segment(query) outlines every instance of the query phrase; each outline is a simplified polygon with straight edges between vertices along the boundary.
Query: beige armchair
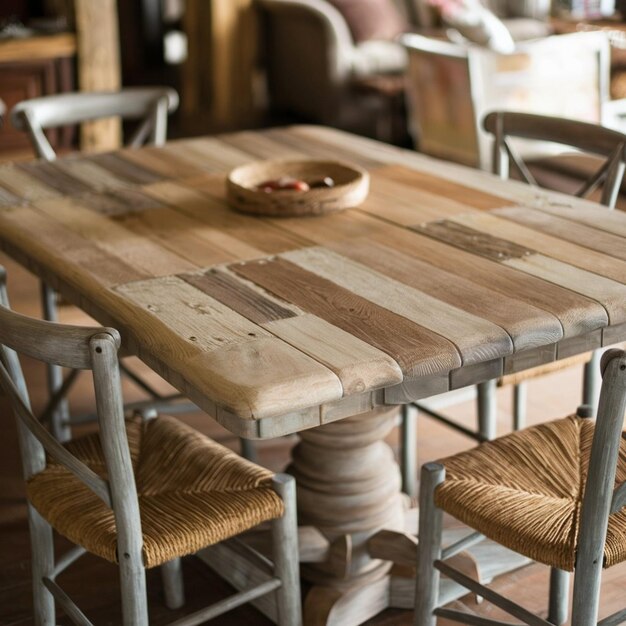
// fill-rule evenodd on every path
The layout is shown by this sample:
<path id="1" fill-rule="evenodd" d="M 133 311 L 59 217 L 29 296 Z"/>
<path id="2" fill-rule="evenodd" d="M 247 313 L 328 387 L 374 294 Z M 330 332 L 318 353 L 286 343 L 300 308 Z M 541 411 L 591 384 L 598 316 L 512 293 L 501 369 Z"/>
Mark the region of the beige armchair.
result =
<path id="1" fill-rule="evenodd" d="M 339 11 L 326 0 L 257 0 L 265 15 L 266 57 L 269 96 L 272 108 L 280 113 L 290 113 L 312 121 L 374 135 L 376 131 L 377 118 L 386 105 L 374 94 L 365 94 L 354 87 L 360 79 L 382 74 L 401 74 L 406 68 L 406 52 L 400 44 L 392 41 L 370 41 L 355 43 L 345 20 Z M 402 3 L 401 10 L 406 15 L 407 11 Z"/>

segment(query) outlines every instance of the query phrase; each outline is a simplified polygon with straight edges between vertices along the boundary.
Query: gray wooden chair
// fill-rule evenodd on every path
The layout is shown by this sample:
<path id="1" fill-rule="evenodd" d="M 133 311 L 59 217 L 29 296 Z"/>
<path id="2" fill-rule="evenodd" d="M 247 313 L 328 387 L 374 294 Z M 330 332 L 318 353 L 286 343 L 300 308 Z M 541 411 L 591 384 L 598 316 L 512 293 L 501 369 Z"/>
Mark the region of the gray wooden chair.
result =
<path id="1" fill-rule="evenodd" d="M 587 154 L 593 165 L 592 172 L 574 195 L 583 198 L 602 187 L 601 203 L 610 209 L 614 208 L 623 178 L 626 162 L 626 134 L 597 125 L 567 119 L 516 112 L 495 111 L 484 117 L 484 131 L 493 137 L 493 173 L 507 180 L 511 165 L 523 180 L 530 184 L 538 185 L 531 170 L 520 155 L 511 138 L 552 143 L 570 147 Z M 524 428 L 526 420 L 527 381 L 576 364 L 584 365 L 582 405 L 596 406 L 599 386 L 599 366 L 600 352 L 595 351 L 590 354 L 574 356 L 515 374 L 507 375 L 498 380 L 486 381 L 477 385 L 477 415 L 478 429 L 474 431 L 452 421 L 446 416 L 419 403 L 412 405 L 421 412 L 480 442 L 492 439 L 496 436 L 497 417 L 496 386 L 513 386 L 513 430 Z M 409 412 L 409 406 L 404 406 L 402 418 L 401 451 L 403 480 L 407 493 L 414 496 L 416 492 L 417 461 L 415 457 L 415 415 Z M 547 161 L 551 166 L 558 157 L 548 157 Z M 577 154 L 569 159 L 579 159 L 582 155 Z"/>
<path id="2" fill-rule="evenodd" d="M 45 134 L 45 129 L 116 116 L 125 120 L 138 121 L 138 126 L 128 142 L 130 147 L 138 147 L 144 144 L 163 145 L 167 137 L 167 115 L 177 109 L 179 100 L 175 90 L 163 87 L 126 88 L 118 92 L 70 93 L 42 97 L 23 101 L 14 106 L 11 112 L 11 121 L 14 127 L 29 133 L 36 155 L 48 161 L 56 160 L 56 155 Z M 67 440 L 71 435 L 69 408 L 65 396 L 74 379 L 69 379 L 69 385 L 64 385 L 62 369 L 52 364 L 48 369 L 48 383 L 51 401 L 47 415 L 50 419 L 53 432 L 60 440 Z M 44 320 L 57 321 L 57 296 L 49 286 L 42 281 L 42 306 Z M 162 404 L 174 398 L 164 398 L 150 385 L 122 364 L 123 373 L 129 377 L 155 401 Z"/>
<path id="3" fill-rule="evenodd" d="M 597 421 L 588 418 L 590 411 L 523 430 L 481 445 L 472 450 L 422 467 L 421 478 L 418 561 L 415 621 L 416 626 L 434 626 L 437 617 L 460 623 L 484 626 L 509 623 L 480 617 L 437 605 L 440 573 L 455 581 L 511 615 L 524 624 L 535 626 L 561 625 L 567 620 L 569 570 L 575 572 L 571 626 L 616 625 L 626 620 L 626 608 L 598 622 L 599 598 L 602 570 L 626 560 L 626 440 L 621 436 L 626 408 L 626 351 L 612 349 L 603 354 L 600 367 L 603 377 Z M 448 558 L 486 537 L 521 554 L 551 567 L 551 589 L 548 619 L 543 619 L 450 566 Z M 445 511 L 475 531 L 457 543 L 441 550 L 442 515 Z"/>
<path id="4" fill-rule="evenodd" d="M 0 267 L 0 387 L 7 396 L 17 420 L 27 494 L 32 553 L 34 612 L 36 626 L 54 626 L 56 601 L 74 623 L 84 626 L 91 623 L 56 582 L 56 577 L 86 551 L 119 565 L 124 626 L 148 625 L 145 569 L 161 565 L 167 606 L 179 609 L 184 599 L 179 557 L 227 539 L 268 520 L 272 522 L 274 564 L 243 544 L 236 545 L 259 568 L 261 583 L 175 622 L 177 626 L 199 624 L 230 609 L 273 592 L 281 626 L 299 626 L 301 622 L 295 498 L 295 482 L 292 477 L 274 474 L 245 460 L 173 418 L 154 415 L 124 420 L 118 363 L 119 334 L 114 329 L 68 326 L 25 317 L 9 310 L 3 271 Z M 99 424 L 98 432 L 60 444 L 33 415 L 17 353 L 48 363 L 56 363 L 68 368 L 92 370 Z M 78 545 L 55 562 L 52 528 Z"/>

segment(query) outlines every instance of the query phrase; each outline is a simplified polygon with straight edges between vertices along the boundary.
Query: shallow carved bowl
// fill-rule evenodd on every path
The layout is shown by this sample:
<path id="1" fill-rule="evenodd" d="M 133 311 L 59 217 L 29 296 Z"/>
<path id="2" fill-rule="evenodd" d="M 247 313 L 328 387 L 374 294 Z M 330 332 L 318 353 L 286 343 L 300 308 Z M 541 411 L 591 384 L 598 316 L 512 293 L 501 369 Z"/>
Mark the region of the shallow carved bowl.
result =
<path id="1" fill-rule="evenodd" d="M 369 174 L 360 167 L 334 161 L 321 161 L 309 160 L 293 161 L 257 161 L 231 170 L 226 182 L 228 202 L 237 210 L 242 212 L 273 217 L 290 216 L 320 215 L 358 206 L 366 199 L 369 189 Z M 316 187 L 305 191 L 291 190 L 275 190 L 270 193 L 256 188 L 263 182 L 278 179 L 282 177 L 289 177 L 309 183 L 328 177 L 333 178 L 334 187 Z"/>

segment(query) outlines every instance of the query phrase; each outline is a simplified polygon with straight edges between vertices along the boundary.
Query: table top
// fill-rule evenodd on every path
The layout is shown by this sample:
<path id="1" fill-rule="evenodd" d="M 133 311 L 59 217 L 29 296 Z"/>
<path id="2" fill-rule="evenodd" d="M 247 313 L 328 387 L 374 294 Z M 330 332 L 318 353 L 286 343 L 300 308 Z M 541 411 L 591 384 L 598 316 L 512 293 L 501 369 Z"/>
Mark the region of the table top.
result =
<path id="1" fill-rule="evenodd" d="M 416 399 L 521 370 L 626 339 L 626 214 L 583 201 L 541 190 L 327 128 L 300 126 L 171 142 L 163 147 L 0 166 L 0 246 L 101 322 L 119 328 L 125 346 L 232 431 L 246 437 L 270 437 L 307 428 L 380 406 Z M 236 213 L 225 202 L 224 172 L 257 158 L 339 158 L 366 167 L 371 173 L 371 192 L 362 207 L 331 215 L 302 218 L 259 218 Z"/>

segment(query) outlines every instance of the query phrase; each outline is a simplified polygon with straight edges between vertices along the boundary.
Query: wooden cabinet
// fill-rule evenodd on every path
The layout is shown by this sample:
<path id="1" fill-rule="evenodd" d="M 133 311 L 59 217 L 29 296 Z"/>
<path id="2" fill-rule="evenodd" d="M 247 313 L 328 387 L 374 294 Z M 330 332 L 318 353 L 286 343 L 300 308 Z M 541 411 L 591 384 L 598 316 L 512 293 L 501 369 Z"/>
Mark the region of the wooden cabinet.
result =
<path id="1" fill-rule="evenodd" d="M 24 99 L 45 95 L 70 91 L 74 88 L 74 64 L 75 44 L 73 35 L 58 35 L 47 37 L 37 37 L 21 40 L 9 40 L 0 42 L 0 98 L 5 102 L 8 112 L 18 102 Z M 0 154 L 30 149 L 30 143 L 27 136 L 22 132 L 16 131 L 8 121 L 0 129 Z M 50 131 L 49 137 L 55 150 L 71 147 L 74 136 L 74 128 L 62 128 Z"/>

